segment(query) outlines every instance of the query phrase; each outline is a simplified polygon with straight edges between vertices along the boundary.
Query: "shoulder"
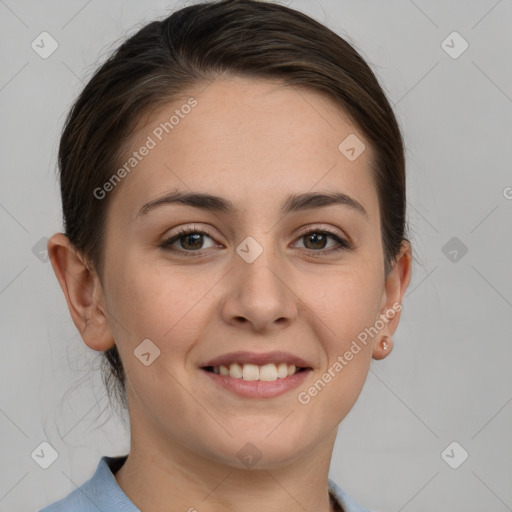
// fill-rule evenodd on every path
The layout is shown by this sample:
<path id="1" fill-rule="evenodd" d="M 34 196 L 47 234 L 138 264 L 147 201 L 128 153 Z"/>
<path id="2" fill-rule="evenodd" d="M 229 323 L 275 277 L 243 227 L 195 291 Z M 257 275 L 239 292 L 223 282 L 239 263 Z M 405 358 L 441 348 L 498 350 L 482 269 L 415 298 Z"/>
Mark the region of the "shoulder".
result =
<path id="1" fill-rule="evenodd" d="M 328 482 L 329 490 L 333 495 L 336 499 L 344 512 L 372 512 L 358 503 L 350 496 L 338 485 L 334 481 L 329 478 Z"/>
<path id="2" fill-rule="evenodd" d="M 119 457 L 110 457 L 104 456 L 101 459 L 93 476 L 79 487 L 64 498 L 38 511 L 41 512 L 98 512 L 98 510 L 115 510 L 119 512 L 140 512 L 128 498 L 117 484 L 114 474 L 124 462 L 127 456 Z"/>

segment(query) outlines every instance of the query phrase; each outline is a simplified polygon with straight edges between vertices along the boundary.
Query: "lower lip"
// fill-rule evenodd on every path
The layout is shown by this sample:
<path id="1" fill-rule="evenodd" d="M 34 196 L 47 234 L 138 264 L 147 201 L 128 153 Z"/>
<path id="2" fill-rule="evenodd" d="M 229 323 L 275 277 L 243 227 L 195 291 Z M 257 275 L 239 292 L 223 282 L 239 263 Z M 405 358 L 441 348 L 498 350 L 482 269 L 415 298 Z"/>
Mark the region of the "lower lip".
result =
<path id="1" fill-rule="evenodd" d="M 311 369 L 307 369 L 294 374 L 283 379 L 278 379 L 275 381 L 248 381 L 207 371 L 208 370 L 201 369 L 213 382 L 225 389 L 243 397 L 250 398 L 272 398 L 283 394 L 301 385 L 311 372 Z"/>

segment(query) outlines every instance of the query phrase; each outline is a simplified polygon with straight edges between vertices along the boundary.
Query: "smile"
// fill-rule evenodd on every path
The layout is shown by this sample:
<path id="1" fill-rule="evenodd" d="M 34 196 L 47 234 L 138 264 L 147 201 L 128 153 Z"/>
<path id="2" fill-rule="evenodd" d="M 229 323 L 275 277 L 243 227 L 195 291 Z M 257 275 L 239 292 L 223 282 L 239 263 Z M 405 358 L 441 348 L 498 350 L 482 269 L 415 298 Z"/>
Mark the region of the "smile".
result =
<path id="1" fill-rule="evenodd" d="M 201 368 L 201 373 L 212 381 L 216 388 L 245 398 L 259 398 L 259 399 L 276 397 L 300 386 L 313 370 L 310 368 L 297 368 L 292 365 L 275 364 L 267 364 L 260 367 L 256 365 L 248 364 L 241 365 L 233 362 L 229 367 L 223 366 L 224 370 L 218 367 L 219 372 L 215 374 L 214 367 L 207 367 Z M 279 372 L 279 367 L 283 376 L 285 368 L 288 375 L 282 377 L 277 376 L 269 380 L 275 373 Z M 228 375 L 220 372 L 225 372 L 229 371 Z M 235 376 L 230 375 L 232 370 Z M 287 372 L 293 372 L 289 376 Z"/>
<path id="2" fill-rule="evenodd" d="M 248 363 L 242 364 L 234 362 L 229 365 L 209 366 L 205 368 L 207 371 L 237 379 L 242 379 L 246 381 L 265 381 L 270 382 L 285 378 L 305 369 L 306 368 L 297 368 L 294 364 L 280 363 L 271 363 L 263 365 L 259 365 Z"/>

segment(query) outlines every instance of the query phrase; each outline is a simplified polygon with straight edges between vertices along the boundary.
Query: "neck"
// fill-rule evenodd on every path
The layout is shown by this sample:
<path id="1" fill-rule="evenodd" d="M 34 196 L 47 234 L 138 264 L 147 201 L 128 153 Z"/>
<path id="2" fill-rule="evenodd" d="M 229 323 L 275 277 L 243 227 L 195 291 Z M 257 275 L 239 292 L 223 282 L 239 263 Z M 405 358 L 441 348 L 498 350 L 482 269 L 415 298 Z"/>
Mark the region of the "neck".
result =
<path id="1" fill-rule="evenodd" d="M 137 432 L 132 428 L 130 454 L 124 464 L 115 475 L 117 483 L 132 502 L 141 510 L 149 512 L 162 512 L 187 511 L 214 512 L 220 510 L 228 512 L 239 510 L 243 507 L 244 512 L 260 512 L 263 508 L 266 512 L 315 510 L 321 512 L 333 512 L 333 508 L 328 493 L 328 474 L 331 456 L 336 434 L 336 429 L 322 445 L 285 465 L 276 465 L 263 469 L 242 469 L 205 458 L 184 447 L 161 440 L 153 443 L 148 440 L 147 429 Z"/>

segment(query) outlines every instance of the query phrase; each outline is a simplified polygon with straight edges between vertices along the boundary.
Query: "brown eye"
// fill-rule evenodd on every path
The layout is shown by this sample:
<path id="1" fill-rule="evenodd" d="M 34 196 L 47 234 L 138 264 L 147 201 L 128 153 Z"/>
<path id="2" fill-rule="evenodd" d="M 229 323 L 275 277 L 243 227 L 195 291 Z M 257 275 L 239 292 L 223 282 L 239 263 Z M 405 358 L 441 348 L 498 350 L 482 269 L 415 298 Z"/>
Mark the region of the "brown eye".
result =
<path id="1" fill-rule="evenodd" d="M 215 246 L 215 243 L 210 235 L 204 231 L 192 228 L 186 228 L 164 241 L 160 246 L 162 249 L 175 252 L 188 253 L 197 253 L 203 249 Z M 211 239 L 213 243 L 208 247 L 204 247 L 204 241 L 205 237 Z"/>
<path id="2" fill-rule="evenodd" d="M 299 240 L 304 240 L 304 248 L 316 253 L 326 253 L 346 249 L 350 249 L 351 245 L 346 241 L 335 234 L 328 231 L 314 230 L 309 230 L 311 231 L 302 234 Z M 328 249 L 327 246 L 329 239 L 334 240 L 335 244 Z"/>
<path id="3" fill-rule="evenodd" d="M 307 235 L 302 238 L 306 241 L 305 245 L 307 249 L 324 249 L 328 240 L 327 235 L 319 233 L 321 234 L 315 232 Z"/>
<path id="4" fill-rule="evenodd" d="M 185 235 L 181 235 L 178 239 L 180 242 L 182 248 L 187 249 L 201 249 L 202 247 L 204 234 L 193 233 Z"/>

